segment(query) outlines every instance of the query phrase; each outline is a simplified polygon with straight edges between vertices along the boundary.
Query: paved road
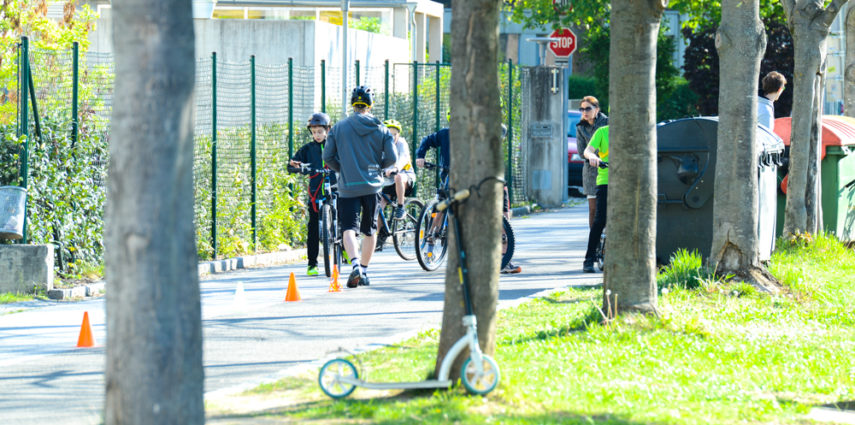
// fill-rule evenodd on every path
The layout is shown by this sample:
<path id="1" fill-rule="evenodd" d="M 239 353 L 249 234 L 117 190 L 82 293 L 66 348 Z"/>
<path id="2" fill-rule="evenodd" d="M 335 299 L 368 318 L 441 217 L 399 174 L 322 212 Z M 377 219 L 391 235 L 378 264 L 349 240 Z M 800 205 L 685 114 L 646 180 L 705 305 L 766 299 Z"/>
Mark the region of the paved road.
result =
<path id="1" fill-rule="evenodd" d="M 239 271 L 210 277 L 201 282 L 204 341 L 205 387 L 207 393 L 231 393 L 316 365 L 330 351 L 340 347 L 355 351 L 368 350 L 398 341 L 421 330 L 441 326 L 444 271 L 428 273 L 421 270 L 416 262 L 404 262 L 390 248 L 375 256 L 370 269 L 373 285 L 339 293 L 328 293 L 328 280 L 324 277 L 305 277 L 305 264 Z M 13 313 L 8 305 L 0 309 L 0 424 L 99 424 L 103 405 L 105 320 L 104 299 L 67 303 L 34 302 L 16 306 L 25 310 Z M 575 206 L 512 220 L 518 239 L 514 262 L 523 267 L 522 275 L 501 275 L 499 301 L 503 307 L 521 302 L 538 293 L 572 285 L 586 285 L 601 282 L 601 275 L 584 275 L 580 273 L 587 233 L 587 212 L 584 206 Z M 84 310 L 89 312 L 97 347 L 75 349 Z M 282 303 L 290 272 L 295 272 L 302 302 Z M 238 302 L 234 294 L 239 281 L 245 286 L 245 302 Z"/>

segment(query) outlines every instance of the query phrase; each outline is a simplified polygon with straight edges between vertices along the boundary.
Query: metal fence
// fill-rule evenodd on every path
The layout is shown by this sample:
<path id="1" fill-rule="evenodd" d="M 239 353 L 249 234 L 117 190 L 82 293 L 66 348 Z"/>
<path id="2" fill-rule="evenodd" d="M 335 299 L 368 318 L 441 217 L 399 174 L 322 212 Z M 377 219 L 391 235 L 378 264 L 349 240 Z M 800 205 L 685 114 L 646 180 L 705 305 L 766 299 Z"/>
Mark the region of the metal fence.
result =
<path id="1" fill-rule="evenodd" d="M 282 183 L 287 160 L 299 146 L 312 140 L 303 123 L 313 111 L 321 110 L 330 114 L 334 122 L 342 117 L 342 69 L 330 66 L 322 61 L 315 66 L 299 67 L 291 62 L 274 65 L 256 65 L 254 56 L 241 63 L 224 63 L 214 55 L 196 63 L 195 155 L 194 159 L 195 215 L 200 256 L 213 258 L 235 254 L 222 246 L 247 252 L 269 249 L 281 241 L 264 227 L 276 219 L 282 194 L 303 194 L 301 183 Z M 76 134 L 79 125 L 102 134 L 101 141 L 109 141 L 109 120 L 112 103 L 113 71 L 112 56 L 90 52 L 79 56 L 77 46 L 67 51 L 30 51 L 28 57 L 37 101 L 18 104 L 37 118 L 54 112 L 74 116 L 72 132 Z M 378 67 L 365 67 L 356 61 L 348 71 L 348 86 L 362 84 L 371 87 L 375 94 L 373 113 L 381 119 L 394 118 L 405 124 L 403 134 L 410 144 L 413 155 L 422 138 L 446 126 L 451 69 L 448 63 L 387 63 Z M 520 82 L 518 69 L 510 63 L 499 64 L 504 119 L 509 131 L 504 147 L 509 185 L 513 202 L 523 201 L 523 171 L 520 167 Z M 437 175 L 420 172 L 417 196 L 432 197 Z M 99 169 L 97 175 L 106 175 L 106 158 L 90 158 L 90 166 Z M 34 134 L 36 120 L 19 126 L 22 135 Z M 281 233 L 300 229 L 278 229 L 280 239 L 287 238 Z M 292 236 L 290 242 L 303 240 L 302 235 Z M 20 170 L 26 174 L 26 156 Z M 437 160 L 432 151 L 427 160 Z"/>

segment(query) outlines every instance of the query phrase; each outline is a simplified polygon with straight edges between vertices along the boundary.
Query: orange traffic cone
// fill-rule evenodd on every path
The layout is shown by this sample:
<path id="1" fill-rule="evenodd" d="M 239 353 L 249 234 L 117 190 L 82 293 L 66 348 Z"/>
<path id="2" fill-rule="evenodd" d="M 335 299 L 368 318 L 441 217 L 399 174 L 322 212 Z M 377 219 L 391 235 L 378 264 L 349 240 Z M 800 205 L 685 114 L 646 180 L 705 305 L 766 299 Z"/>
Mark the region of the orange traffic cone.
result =
<path id="1" fill-rule="evenodd" d="M 300 301 L 301 299 L 297 286 L 295 276 L 293 272 L 291 272 L 289 282 L 286 293 L 285 302 Z"/>
<path id="2" fill-rule="evenodd" d="M 83 321 L 81 327 L 77 344 L 77 347 L 93 347 L 95 344 L 89 319 L 88 312 L 84 312 Z"/>
<path id="3" fill-rule="evenodd" d="M 341 292 L 342 290 L 340 285 L 338 281 L 339 277 L 339 273 L 338 270 L 337 265 L 334 265 L 329 287 L 328 292 Z"/>

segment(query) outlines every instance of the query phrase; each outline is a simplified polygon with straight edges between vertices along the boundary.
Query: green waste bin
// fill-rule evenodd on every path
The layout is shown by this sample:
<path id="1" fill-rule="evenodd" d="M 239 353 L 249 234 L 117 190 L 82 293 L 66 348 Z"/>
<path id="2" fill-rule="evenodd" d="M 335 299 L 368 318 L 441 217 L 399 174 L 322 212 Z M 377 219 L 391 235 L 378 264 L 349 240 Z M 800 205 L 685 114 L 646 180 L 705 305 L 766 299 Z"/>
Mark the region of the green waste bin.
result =
<path id="1" fill-rule="evenodd" d="M 823 226 L 824 230 L 835 235 L 840 240 L 846 242 L 855 241 L 855 118 L 828 115 L 822 117 L 822 144 L 820 170 L 821 200 Z M 781 181 L 778 199 L 778 219 L 777 234 L 782 235 L 786 198 L 786 175 L 782 172 L 779 176 Z M 791 118 L 778 118 L 775 123 L 775 131 L 788 147 L 790 142 Z"/>

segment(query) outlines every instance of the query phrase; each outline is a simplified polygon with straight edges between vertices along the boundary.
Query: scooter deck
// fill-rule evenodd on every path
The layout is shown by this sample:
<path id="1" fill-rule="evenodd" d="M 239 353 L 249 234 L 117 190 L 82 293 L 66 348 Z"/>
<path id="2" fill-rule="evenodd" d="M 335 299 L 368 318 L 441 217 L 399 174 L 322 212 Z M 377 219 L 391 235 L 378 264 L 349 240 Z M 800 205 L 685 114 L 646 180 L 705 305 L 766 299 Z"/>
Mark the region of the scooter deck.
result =
<path id="1" fill-rule="evenodd" d="M 451 386 L 452 382 L 448 380 L 443 381 L 433 380 L 429 380 L 413 382 L 367 382 L 359 379 L 355 379 L 348 377 L 339 377 L 338 381 L 345 384 L 355 385 L 363 388 L 380 390 L 397 389 L 408 389 L 431 388 L 446 388 Z"/>

